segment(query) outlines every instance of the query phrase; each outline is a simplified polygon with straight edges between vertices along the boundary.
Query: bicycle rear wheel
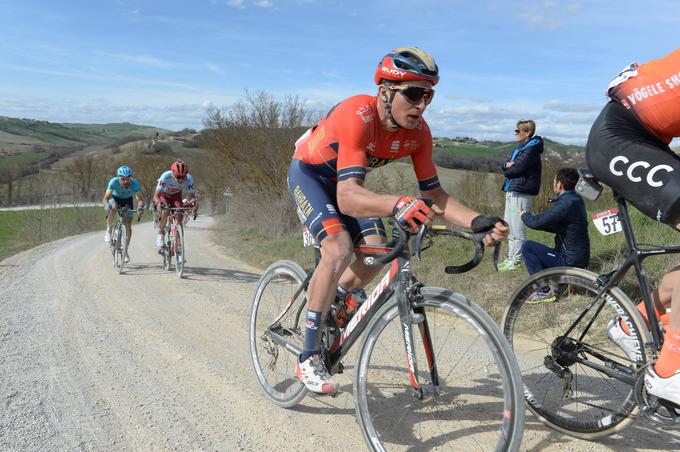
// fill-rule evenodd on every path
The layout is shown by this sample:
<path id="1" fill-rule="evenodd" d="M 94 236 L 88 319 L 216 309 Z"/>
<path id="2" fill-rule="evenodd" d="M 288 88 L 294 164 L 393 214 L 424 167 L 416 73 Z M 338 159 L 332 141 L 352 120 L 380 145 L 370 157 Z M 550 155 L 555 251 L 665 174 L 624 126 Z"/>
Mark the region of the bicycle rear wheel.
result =
<path id="1" fill-rule="evenodd" d="M 637 368 L 647 361 L 643 344 L 651 340 L 643 319 L 626 295 L 617 287 L 608 290 L 602 298 L 595 300 L 598 289 L 597 275 L 585 270 L 565 267 L 545 270 L 532 275 L 513 295 L 502 322 L 504 333 L 510 342 L 520 365 L 523 381 L 526 402 L 529 408 L 542 422 L 561 432 L 588 440 L 612 434 L 622 429 L 632 421 L 637 411 L 632 384 L 608 375 L 615 370 L 634 379 Z M 637 340 L 637 362 L 633 362 L 607 335 L 608 322 L 619 315 Z M 546 286 L 565 290 L 556 302 L 539 304 L 526 303 L 531 294 Z M 592 302 L 592 307 L 566 337 L 567 330 Z"/>
<path id="2" fill-rule="evenodd" d="M 294 295 L 306 278 L 306 272 L 296 263 L 289 261 L 278 261 L 271 265 L 260 278 L 251 306 L 249 329 L 249 339 L 252 363 L 259 384 L 267 398 L 277 405 L 286 408 L 294 406 L 305 397 L 307 390 L 295 375 L 297 355 L 291 351 L 292 346 L 302 349 L 304 341 L 303 330 L 304 318 L 298 318 L 298 314 L 306 302 L 306 290 L 304 290 L 293 300 Z M 279 321 L 275 321 L 288 307 L 288 309 Z"/>
<path id="3" fill-rule="evenodd" d="M 185 257 L 185 249 L 183 237 L 183 229 L 182 225 L 178 225 L 175 229 L 174 243 L 175 265 L 176 275 L 180 278 L 182 278 L 184 269 Z"/>
<path id="4" fill-rule="evenodd" d="M 492 319 L 480 308 L 461 295 L 443 289 L 423 288 L 421 300 L 415 303 L 415 308 L 423 310 L 432 346 L 427 351 L 419 330 L 425 323 L 414 325 L 414 359 L 418 366 L 418 379 L 424 391 L 421 399 L 413 395 L 404 349 L 403 327 L 396 300 L 386 303 L 371 321 L 359 354 L 354 379 L 354 388 L 358 421 L 367 444 L 373 450 L 408 450 L 517 451 L 523 434 L 524 412 L 520 373 L 508 343 Z M 433 356 L 440 383 L 435 386 L 427 364 Z"/>
<path id="5" fill-rule="evenodd" d="M 114 252 L 114 257 L 115 267 L 118 274 L 122 273 L 124 266 L 124 258 L 126 239 L 127 236 L 125 228 L 123 224 L 119 223 L 115 231 L 116 240 L 116 244 Z"/>

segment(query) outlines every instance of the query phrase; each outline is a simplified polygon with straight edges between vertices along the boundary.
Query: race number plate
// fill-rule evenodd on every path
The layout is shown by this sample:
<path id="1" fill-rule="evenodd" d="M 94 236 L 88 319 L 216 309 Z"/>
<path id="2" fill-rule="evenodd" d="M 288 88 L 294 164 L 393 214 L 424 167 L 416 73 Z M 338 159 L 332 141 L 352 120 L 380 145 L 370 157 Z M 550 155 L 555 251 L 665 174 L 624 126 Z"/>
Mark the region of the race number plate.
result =
<path id="1" fill-rule="evenodd" d="M 308 247 L 309 246 L 314 245 L 314 239 L 312 234 L 307 227 L 304 227 L 303 232 L 303 243 L 304 247 Z"/>
<path id="2" fill-rule="evenodd" d="M 614 208 L 596 214 L 592 214 L 593 223 L 602 235 L 610 235 L 616 233 L 621 232 L 622 228 L 620 220 L 618 216 L 618 209 Z"/>

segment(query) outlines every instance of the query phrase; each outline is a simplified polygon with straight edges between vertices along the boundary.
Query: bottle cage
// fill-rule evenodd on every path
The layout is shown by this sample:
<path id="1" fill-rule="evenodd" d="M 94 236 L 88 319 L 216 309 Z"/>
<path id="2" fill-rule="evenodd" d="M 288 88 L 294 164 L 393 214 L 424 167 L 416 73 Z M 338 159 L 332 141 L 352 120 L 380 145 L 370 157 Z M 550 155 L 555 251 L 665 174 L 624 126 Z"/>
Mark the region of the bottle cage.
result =
<path id="1" fill-rule="evenodd" d="M 578 168 L 577 171 L 579 175 L 579 179 L 575 187 L 575 190 L 579 195 L 588 200 L 593 201 L 597 200 L 601 194 L 603 187 L 588 168 Z"/>

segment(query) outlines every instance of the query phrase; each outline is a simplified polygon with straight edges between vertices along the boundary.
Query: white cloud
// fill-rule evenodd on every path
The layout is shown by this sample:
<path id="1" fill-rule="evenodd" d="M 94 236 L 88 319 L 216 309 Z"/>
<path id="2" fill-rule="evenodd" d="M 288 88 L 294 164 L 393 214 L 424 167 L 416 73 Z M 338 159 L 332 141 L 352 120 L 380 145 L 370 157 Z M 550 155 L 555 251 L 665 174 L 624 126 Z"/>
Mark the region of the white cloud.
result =
<path id="1" fill-rule="evenodd" d="M 554 0 L 546 0 L 542 3 L 537 5 L 524 5 L 515 16 L 519 21 L 527 23 L 533 29 L 543 29 L 549 31 L 555 31 L 566 26 L 570 18 L 581 12 L 581 4 L 577 2 L 561 2 Z"/>
<path id="2" fill-rule="evenodd" d="M 256 6 L 262 8 L 271 8 L 274 6 L 272 2 L 268 0 L 256 0 L 252 3 Z"/>
<path id="3" fill-rule="evenodd" d="M 543 104 L 530 104 L 526 105 L 512 104 L 504 105 L 497 103 L 474 103 L 452 107 L 431 108 L 427 110 L 425 116 L 435 136 L 469 136 L 481 139 L 512 141 L 516 122 L 520 119 L 533 119 L 537 125 L 537 134 L 565 143 L 583 145 L 587 139 L 588 132 L 603 105 L 552 100 Z"/>
<path id="4" fill-rule="evenodd" d="M 228 0 L 227 3 L 227 5 L 240 9 L 246 8 L 245 7 L 244 0 Z"/>
<path id="5" fill-rule="evenodd" d="M 148 54 L 129 54 L 113 53 L 97 52 L 98 54 L 114 59 L 118 60 L 146 66 L 155 67 L 169 67 L 173 66 L 173 64 Z"/>
<path id="6" fill-rule="evenodd" d="M 224 72 L 218 64 L 210 63 L 206 63 L 205 67 L 208 71 L 213 72 L 220 75 L 224 75 Z"/>

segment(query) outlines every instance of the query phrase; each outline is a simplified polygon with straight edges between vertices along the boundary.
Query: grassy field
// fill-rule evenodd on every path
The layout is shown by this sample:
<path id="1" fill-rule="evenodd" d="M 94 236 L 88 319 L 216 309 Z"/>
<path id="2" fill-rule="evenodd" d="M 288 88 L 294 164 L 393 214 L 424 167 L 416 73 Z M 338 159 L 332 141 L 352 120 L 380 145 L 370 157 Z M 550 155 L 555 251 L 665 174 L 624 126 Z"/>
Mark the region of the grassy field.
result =
<path id="1" fill-rule="evenodd" d="M 81 208 L 65 208 L 13 211 L 6 211 L 0 212 L 0 260 L 4 259 L 9 256 L 41 244 L 71 235 L 102 229 L 104 226 L 102 209 L 98 207 L 85 207 Z"/>
<path id="2" fill-rule="evenodd" d="M 0 168 L 8 165 L 15 164 L 22 166 L 37 162 L 46 158 L 51 154 L 46 151 L 41 151 L 39 152 L 35 152 L 19 154 L 17 155 L 7 156 L 0 158 Z"/>

